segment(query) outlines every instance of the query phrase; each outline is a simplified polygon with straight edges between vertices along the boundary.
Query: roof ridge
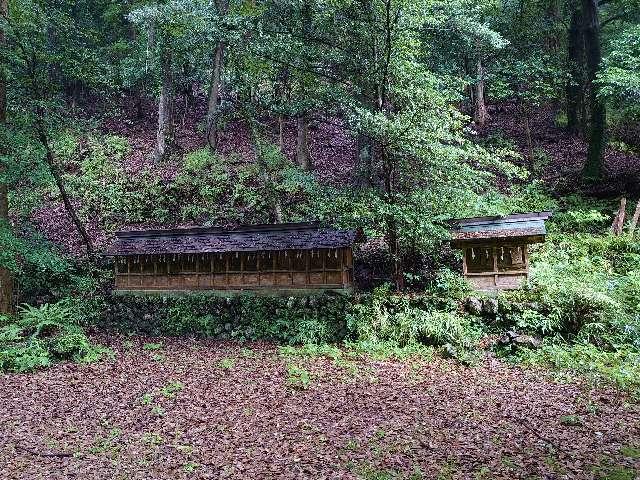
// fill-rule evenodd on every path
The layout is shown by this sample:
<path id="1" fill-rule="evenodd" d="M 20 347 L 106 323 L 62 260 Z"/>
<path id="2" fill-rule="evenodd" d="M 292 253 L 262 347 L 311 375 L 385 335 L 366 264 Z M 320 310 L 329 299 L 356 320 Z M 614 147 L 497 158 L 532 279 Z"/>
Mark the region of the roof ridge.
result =
<path id="1" fill-rule="evenodd" d="M 455 226 L 490 224 L 496 222 L 503 222 L 507 221 L 516 222 L 522 222 L 534 220 L 540 220 L 544 221 L 552 216 L 552 211 L 541 211 L 537 212 L 530 212 L 491 216 L 484 216 L 454 219 L 448 221 Z"/>
<path id="2" fill-rule="evenodd" d="M 275 224 L 259 224 L 249 225 L 243 224 L 235 226 L 226 227 L 222 226 L 204 226 L 182 227 L 167 229 L 122 230 L 115 232 L 116 237 L 122 238 L 131 237 L 168 236 L 219 234 L 226 234 L 256 232 L 283 231 L 308 230 L 312 229 L 329 228 L 320 222 L 316 221 L 314 222 L 283 223 Z"/>

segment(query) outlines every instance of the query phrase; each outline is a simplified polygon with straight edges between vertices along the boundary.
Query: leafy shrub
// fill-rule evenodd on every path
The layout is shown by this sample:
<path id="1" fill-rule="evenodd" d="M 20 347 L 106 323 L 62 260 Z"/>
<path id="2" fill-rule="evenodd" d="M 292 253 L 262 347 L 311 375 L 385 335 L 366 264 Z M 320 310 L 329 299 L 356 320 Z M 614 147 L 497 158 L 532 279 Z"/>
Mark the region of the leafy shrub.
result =
<path id="1" fill-rule="evenodd" d="M 327 294 L 293 297 L 242 295 L 227 297 L 204 293 L 195 293 L 187 295 L 165 296 L 140 296 L 134 295 L 114 296 L 109 299 L 109 305 L 101 325 L 126 331 L 155 335 L 192 335 L 241 340 L 267 339 L 289 344 L 318 344 L 339 341 L 346 335 L 346 314 L 350 311 L 352 298 L 347 295 Z"/>
<path id="2" fill-rule="evenodd" d="M 221 207 L 229 200 L 223 201 L 230 187 L 230 175 L 222 158 L 212 154 L 208 148 L 203 148 L 185 155 L 183 162 L 183 167 L 174 181 L 171 187 L 175 197 L 181 199 L 181 217 L 185 220 L 197 220 L 204 215 L 216 217 L 226 216 L 229 212 L 221 211 Z"/>
<path id="3" fill-rule="evenodd" d="M 618 345 L 625 344 L 640 347 L 640 311 L 638 299 L 640 292 L 640 244 L 627 237 L 609 235 L 551 234 L 546 244 L 532 251 L 531 277 L 528 289 L 502 294 L 503 304 L 509 306 L 503 310 L 501 319 L 506 326 L 545 335 L 560 335 L 566 339 L 589 341 L 604 348 L 614 348 Z"/>
<path id="4" fill-rule="evenodd" d="M 65 360 L 82 361 L 96 361 L 106 350 L 92 344 L 84 332 L 78 320 L 78 312 L 72 302 L 67 299 L 54 304 L 46 304 L 40 307 L 25 306 L 21 307 L 18 318 L 14 321 L 9 322 L 5 319 L 0 330 L 0 370 L 20 372 L 30 371 L 40 367 L 46 367 L 57 361 Z"/>
<path id="5" fill-rule="evenodd" d="M 303 367 L 294 364 L 290 364 L 286 366 L 288 375 L 286 384 L 293 389 L 306 390 L 310 387 L 311 381 L 311 375 L 308 370 Z"/>
<path id="6" fill-rule="evenodd" d="M 373 294 L 365 296 L 354 307 L 353 313 L 348 316 L 347 324 L 351 339 L 362 342 L 377 343 L 389 342 L 400 347 L 415 344 L 438 346 L 451 346 L 470 348 L 476 344 L 483 329 L 469 317 L 460 315 L 456 310 L 457 304 L 449 305 L 450 310 L 442 310 L 442 300 L 425 295 L 414 297 L 390 294 L 388 287 L 382 287 L 375 290 Z"/>

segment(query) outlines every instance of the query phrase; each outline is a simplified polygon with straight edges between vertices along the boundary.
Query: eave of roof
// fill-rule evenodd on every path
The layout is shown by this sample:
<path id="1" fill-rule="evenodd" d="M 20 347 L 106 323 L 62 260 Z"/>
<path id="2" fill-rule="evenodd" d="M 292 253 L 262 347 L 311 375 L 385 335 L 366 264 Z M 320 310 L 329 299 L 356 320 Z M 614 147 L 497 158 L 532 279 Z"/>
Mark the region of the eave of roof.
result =
<path id="1" fill-rule="evenodd" d="M 457 219 L 453 219 L 448 222 L 455 227 L 459 227 L 469 225 L 480 225 L 501 222 L 509 222 L 511 221 L 516 222 L 534 220 L 539 220 L 543 221 L 546 220 L 552 216 L 552 211 L 542 211 L 540 212 L 531 212 L 521 213 L 499 216 L 488 216 L 472 217 Z"/>
<path id="2" fill-rule="evenodd" d="M 455 243 L 471 242 L 485 240 L 521 239 L 531 243 L 543 241 L 546 234 L 545 220 L 551 216 L 551 212 L 533 212 L 522 214 L 509 215 L 502 217 L 477 217 L 465 219 L 452 220 L 452 237 Z"/>

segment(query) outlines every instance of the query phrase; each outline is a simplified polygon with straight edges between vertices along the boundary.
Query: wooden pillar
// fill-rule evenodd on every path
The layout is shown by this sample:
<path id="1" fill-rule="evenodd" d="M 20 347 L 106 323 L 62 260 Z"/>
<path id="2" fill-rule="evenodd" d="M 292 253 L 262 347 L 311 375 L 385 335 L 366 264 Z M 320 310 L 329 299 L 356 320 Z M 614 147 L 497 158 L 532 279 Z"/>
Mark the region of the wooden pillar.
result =
<path id="1" fill-rule="evenodd" d="M 494 246 L 492 247 L 493 259 L 493 264 L 494 282 L 494 286 L 496 286 L 497 288 L 498 269 L 498 259 L 497 255 L 498 247 Z"/>
<path id="2" fill-rule="evenodd" d="M 320 257 L 321 255 L 322 263 L 322 284 L 326 286 L 327 281 L 326 280 L 326 259 L 327 255 L 325 250 L 321 250 Z"/>
<path id="3" fill-rule="evenodd" d="M 256 258 L 256 266 L 257 284 L 258 288 L 261 284 L 261 253 L 262 252 L 259 251 L 255 252 Z"/>
<path id="4" fill-rule="evenodd" d="M 468 272 L 467 257 L 469 247 L 465 247 L 462 252 L 463 252 L 463 275 L 466 276 Z"/>
<path id="5" fill-rule="evenodd" d="M 225 288 L 229 288 L 229 261 L 230 253 L 228 252 L 224 254 L 225 266 Z"/>
<path id="6" fill-rule="evenodd" d="M 293 288 L 294 284 L 294 270 L 293 266 L 294 264 L 293 257 L 290 256 L 288 251 L 286 249 L 285 251 L 285 255 L 288 259 L 288 264 L 287 262 L 290 281 L 290 284 Z M 290 252 L 294 252 L 293 250 Z"/>

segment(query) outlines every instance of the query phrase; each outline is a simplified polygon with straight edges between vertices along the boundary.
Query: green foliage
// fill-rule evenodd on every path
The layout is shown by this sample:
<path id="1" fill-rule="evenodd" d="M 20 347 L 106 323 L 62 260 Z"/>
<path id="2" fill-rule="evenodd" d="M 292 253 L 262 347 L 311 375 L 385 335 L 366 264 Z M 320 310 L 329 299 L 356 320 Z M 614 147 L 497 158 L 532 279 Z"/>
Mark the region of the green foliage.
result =
<path id="1" fill-rule="evenodd" d="M 566 338 L 583 339 L 604 347 L 628 344 L 640 348 L 640 313 L 637 297 L 640 291 L 640 248 L 639 244 L 626 236 L 570 234 L 557 233 L 551 236 L 545 245 L 534 250 L 531 255 L 532 266 L 530 283 L 528 289 L 504 294 L 508 311 L 504 312 L 503 320 L 524 330 L 547 335 L 560 334 Z"/>
<path id="2" fill-rule="evenodd" d="M 343 353 L 341 349 L 333 345 L 325 344 L 318 345 L 316 344 L 305 344 L 299 347 L 291 346 L 283 346 L 279 348 L 279 353 L 286 357 L 303 357 L 301 358 L 326 357 L 336 360 L 342 357 Z"/>
<path id="3" fill-rule="evenodd" d="M 609 101 L 613 105 L 635 120 L 640 120 L 640 25 L 636 24 L 617 32 L 611 45 L 609 54 L 605 57 L 603 67 L 598 74 L 599 94 Z"/>
<path id="4" fill-rule="evenodd" d="M 147 169 L 132 175 L 125 170 L 124 162 L 131 152 L 131 147 L 125 138 L 114 136 L 93 136 L 88 138 L 84 146 L 85 154 L 78 156 L 75 151 L 65 147 L 65 141 L 78 142 L 67 137 L 72 134 L 67 132 L 67 136 L 63 134 L 56 145 L 57 154 L 67 163 L 67 169 L 73 172 L 65 175 L 65 180 L 71 193 L 80 200 L 82 214 L 86 217 L 96 216 L 101 219 L 105 228 L 109 230 L 124 223 L 137 223 L 152 219 L 159 222 L 167 219 L 171 205 L 162 179 Z"/>
<path id="5" fill-rule="evenodd" d="M 350 354 L 360 355 L 380 360 L 387 359 L 405 360 L 412 358 L 420 358 L 425 360 L 429 360 L 433 358 L 435 352 L 433 347 L 415 343 L 402 346 L 392 341 L 372 341 L 363 340 L 359 341 L 349 341 L 345 342 L 345 347 Z"/>
<path id="6" fill-rule="evenodd" d="M 25 306 L 21 307 L 18 318 L 10 322 L 6 318 L 0 328 L 0 370 L 7 371 L 24 372 L 48 366 L 57 361 L 68 360 L 80 362 L 90 362 L 98 360 L 107 350 L 92 343 L 81 328 L 81 312 L 70 300 L 64 300 L 54 304 L 46 304 L 40 307 Z"/>
<path id="7" fill-rule="evenodd" d="M 228 158 L 211 154 L 208 148 L 199 149 L 184 155 L 182 166 L 173 180 L 167 181 L 147 167 L 133 175 L 126 171 L 124 166 L 131 150 L 127 140 L 121 137 L 92 135 L 83 143 L 84 155 L 76 154 L 78 140 L 71 131 L 60 133 L 55 146 L 57 153 L 66 165 L 65 181 L 71 194 L 80 200 L 80 212 L 84 218 L 98 217 L 107 231 L 120 225 L 153 221 L 160 223 L 171 219 L 206 223 L 236 221 L 244 223 L 268 222 L 272 219 L 274 205 L 278 204 L 285 219 L 298 219 L 308 213 L 313 198 L 317 195 L 318 186 L 312 176 L 302 171 L 282 155 L 277 148 L 267 144 L 260 146 L 261 162 L 247 163 L 234 156 Z"/>
<path id="8" fill-rule="evenodd" d="M 287 385 L 292 388 L 302 390 L 306 390 L 310 387 L 311 381 L 311 374 L 305 368 L 295 364 L 287 364 Z"/>
<path id="9" fill-rule="evenodd" d="M 328 294 L 290 297 L 272 296 L 259 296 L 247 294 L 228 297 L 195 293 L 181 296 L 115 296 L 109 299 L 109 310 L 101 325 L 122 330 L 154 335 L 196 335 L 239 340 L 269 339 L 288 344 L 322 344 L 341 340 L 346 335 L 345 316 L 351 309 L 351 297 L 347 295 L 332 295 Z"/>
<path id="10" fill-rule="evenodd" d="M 235 360 L 231 358 L 225 358 L 219 361 L 218 365 L 219 367 L 224 370 L 230 370 L 234 368 L 235 364 Z"/>
<path id="11" fill-rule="evenodd" d="M 208 148 L 194 151 L 184 156 L 183 167 L 176 178 L 172 186 L 172 190 L 177 198 L 182 199 L 181 217 L 186 220 L 197 219 L 201 218 L 205 215 L 209 215 L 214 218 L 223 218 L 228 216 L 231 212 L 223 210 L 226 206 L 231 207 L 226 196 L 231 184 L 230 180 L 229 167 L 222 158 L 212 155 Z"/>
<path id="12" fill-rule="evenodd" d="M 171 381 L 160 390 L 160 393 L 166 398 L 175 398 L 176 394 L 182 390 L 184 386 L 181 382 L 177 381 Z"/>
<path id="13" fill-rule="evenodd" d="M 373 294 L 367 296 L 359 303 L 355 305 L 353 313 L 348 316 L 347 325 L 351 338 L 360 342 L 375 343 L 390 343 L 401 347 L 416 344 L 466 349 L 474 347 L 480 338 L 482 331 L 480 324 L 475 324 L 472 319 L 457 313 L 457 302 L 450 300 L 449 310 L 445 309 L 441 299 L 437 297 L 422 296 L 414 297 L 390 294 L 387 287 L 375 289 Z"/>
<path id="14" fill-rule="evenodd" d="M 569 426 L 579 426 L 583 425 L 583 422 L 581 418 L 577 415 L 564 415 L 560 418 L 560 422 L 562 425 Z"/>

